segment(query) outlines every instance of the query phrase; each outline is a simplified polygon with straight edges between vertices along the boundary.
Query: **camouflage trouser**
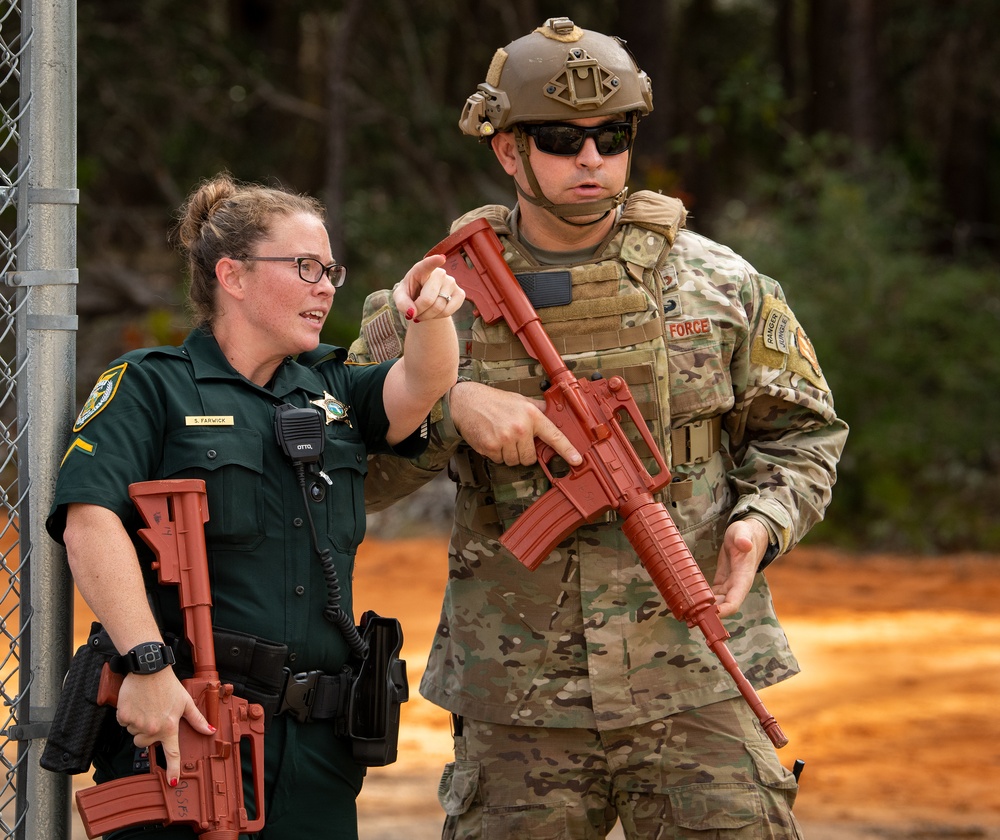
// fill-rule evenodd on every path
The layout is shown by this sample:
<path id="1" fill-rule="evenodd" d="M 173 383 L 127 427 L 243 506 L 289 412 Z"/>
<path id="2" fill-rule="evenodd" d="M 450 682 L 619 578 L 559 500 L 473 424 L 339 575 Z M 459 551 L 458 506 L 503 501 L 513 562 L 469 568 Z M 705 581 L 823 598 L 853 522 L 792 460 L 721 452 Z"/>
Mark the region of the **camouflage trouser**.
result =
<path id="1" fill-rule="evenodd" d="M 710 838 L 802 840 L 800 829 L 791 811 L 798 787 L 792 774 L 783 767 L 752 712 L 740 697 L 640 726 L 606 731 L 506 726 L 461 718 L 461 733 L 455 735 L 455 762 L 447 764 L 438 793 L 446 814 L 443 839 L 486 840 L 548 840 L 604 838 L 619 818 L 629 840 Z"/>

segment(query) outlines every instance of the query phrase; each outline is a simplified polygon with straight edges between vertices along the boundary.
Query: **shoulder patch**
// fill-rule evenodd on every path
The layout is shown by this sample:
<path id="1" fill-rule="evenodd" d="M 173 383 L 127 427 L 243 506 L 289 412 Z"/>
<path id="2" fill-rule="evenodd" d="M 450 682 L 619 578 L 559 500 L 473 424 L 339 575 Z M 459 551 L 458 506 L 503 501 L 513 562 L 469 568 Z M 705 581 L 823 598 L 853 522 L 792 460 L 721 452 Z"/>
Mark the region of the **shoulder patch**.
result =
<path id="1" fill-rule="evenodd" d="M 74 432 L 80 432 L 87 423 L 107 406 L 113 398 L 128 366 L 127 361 L 106 371 L 99 377 L 90 395 L 84 405 L 73 427 Z"/>
<path id="2" fill-rule="evenodd" d="M 380 362 L 399 357 L 402 353 L 402 338 L 397 331 L 394 313 L 394 308 L 387 304 L 382 307 L 363 323 L 361 330 L 367 346 L 370 357 L 375 361 Z"/>
<path id="3" fill-rule="evenodd" d="M 761 332 L 754 338 L 750 359 L 755 363 L 779 370 L 787 370 L 803 377 L 825 392 L 830 389 L 821 370 L 813 345 L 787 304 L 772 295 L 766 295 L 764 303 Z"/>

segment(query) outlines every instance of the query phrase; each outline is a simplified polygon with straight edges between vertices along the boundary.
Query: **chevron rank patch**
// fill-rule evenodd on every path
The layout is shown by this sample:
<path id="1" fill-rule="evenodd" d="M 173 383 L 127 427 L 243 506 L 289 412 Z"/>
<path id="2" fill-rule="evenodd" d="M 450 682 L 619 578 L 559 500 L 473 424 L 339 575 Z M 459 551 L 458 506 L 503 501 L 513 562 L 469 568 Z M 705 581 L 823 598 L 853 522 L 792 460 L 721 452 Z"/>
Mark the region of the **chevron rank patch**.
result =
<path id="1" fill-rule="evenodd" d="M 81 436 L 76 436 L 69 445 L 60 464 L 61 467 L 73 451 L 79 451 L 89 456 L 93 457 L 96 447 L 96 443 L 88 441 Z"/>
<path id="2" fill-rule="evenodd" d="M 74 432 L 80 432 L 92 418 L 101 412 L 110 402 L 113 398 L 128 366 L 127 362 L 116 366 L 104 372 L 98 379 L 90 395 L 84 405 L 73 427 Z"/>

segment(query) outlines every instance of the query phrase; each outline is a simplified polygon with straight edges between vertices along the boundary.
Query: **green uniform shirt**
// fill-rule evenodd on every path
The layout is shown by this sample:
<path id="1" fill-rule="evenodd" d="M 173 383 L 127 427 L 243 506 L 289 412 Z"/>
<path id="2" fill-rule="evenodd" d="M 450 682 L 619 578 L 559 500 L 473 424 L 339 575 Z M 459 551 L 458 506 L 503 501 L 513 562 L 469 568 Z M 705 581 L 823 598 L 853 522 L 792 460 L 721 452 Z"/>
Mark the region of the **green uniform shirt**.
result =
<path id="1" fill-rule="evenodd" d="M 376 365 L 344 364 L 344 350 L 326 346 L 281 364 L 268 390 L 254 385 L 231 368 L 213 336 L 196 329 L 180 347 L 161 347 L 127 353 L 102 375 L 79 416 L 58 477 L 53 507 L 46 526 L 53 538 L 61 542 L 68 503 L 87 503 L 106 507 L 119 515 L 134 538 L 148 584 L 155 582 L 149 549 L 134 534 L 143 524 L 127 492 L 130 482 L 171 478 L 200 478 L 206 481 L 208 496 L 207 546 L 212 584 L 213 625 L 288 644 L 288 665 L 293 672 L 314 669 L 336 672 L 347 657 L 347 647 L 338 629 L 321 615 L 329 595 L 307 515 L 308 505 L 321 551 L 329 551 L 339 580 L 341 607 L 352 613 L 351 582 L 355 552 L 365 533 L 363 488 L 368 452 L 392 451 L 384 439 L 389 426 L 383 403 L 383 381 L 392 362 Z M 324 407 L 332 396 L 346 408 L 346 419 L 336 419 L 337 406 L 327 413 L 322 469 L 329 480 L 306 471 L 307 503 L 290 462 L 275 440 L 275 408 L 285 402 L 301 408 L 315 401 Z M 176 586 L 154 586 L 164 629 L 181 631 Z M 395 451 L 420 452 L 424 445 L 416 433 Z"/>

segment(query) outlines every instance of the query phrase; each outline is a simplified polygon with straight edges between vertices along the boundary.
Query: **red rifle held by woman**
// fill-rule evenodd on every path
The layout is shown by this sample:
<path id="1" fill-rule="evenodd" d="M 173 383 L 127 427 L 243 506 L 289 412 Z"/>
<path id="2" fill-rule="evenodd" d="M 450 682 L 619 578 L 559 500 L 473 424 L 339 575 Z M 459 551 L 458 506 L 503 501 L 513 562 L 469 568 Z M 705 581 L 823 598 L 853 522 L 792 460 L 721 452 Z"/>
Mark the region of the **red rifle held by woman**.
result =
<path id="1" fill-rule="evenodd" d="M 147 824 L 189 824 L 202 840 L 237 840 L 238 836 L 263 829 L 264 709 L 233 694 L 233 686 L 222 683 L 217 672 L 211 616 L 212 605 L 204 527 L 208 517 L 205 482 L 197 478 L 139 482 L 129 486 L 129 492 L 148 526 L 138 532 L 158 557 L 153 564 L 161 583 L 178 585 L 185 634 L 191 648 L 195 675 L 181 681 L 209 723 L 217 729 L 212 735 L 202 735 L 182 719 L 179 726 L 180 775 L 176 786 L 169 786 L 164 769 L 158 765 L 151 751 L 149 772 L 115 779 L 78 792 L 76 798 L 80 815 L 88 837 L 94 838 L 126 827 Z M 250 741 L 256 817 L 250 820 L 244 801 L 240 744 L 244 738 Z M 123 678 L 104 665 L 97 703 L 115 706 Z"/>

